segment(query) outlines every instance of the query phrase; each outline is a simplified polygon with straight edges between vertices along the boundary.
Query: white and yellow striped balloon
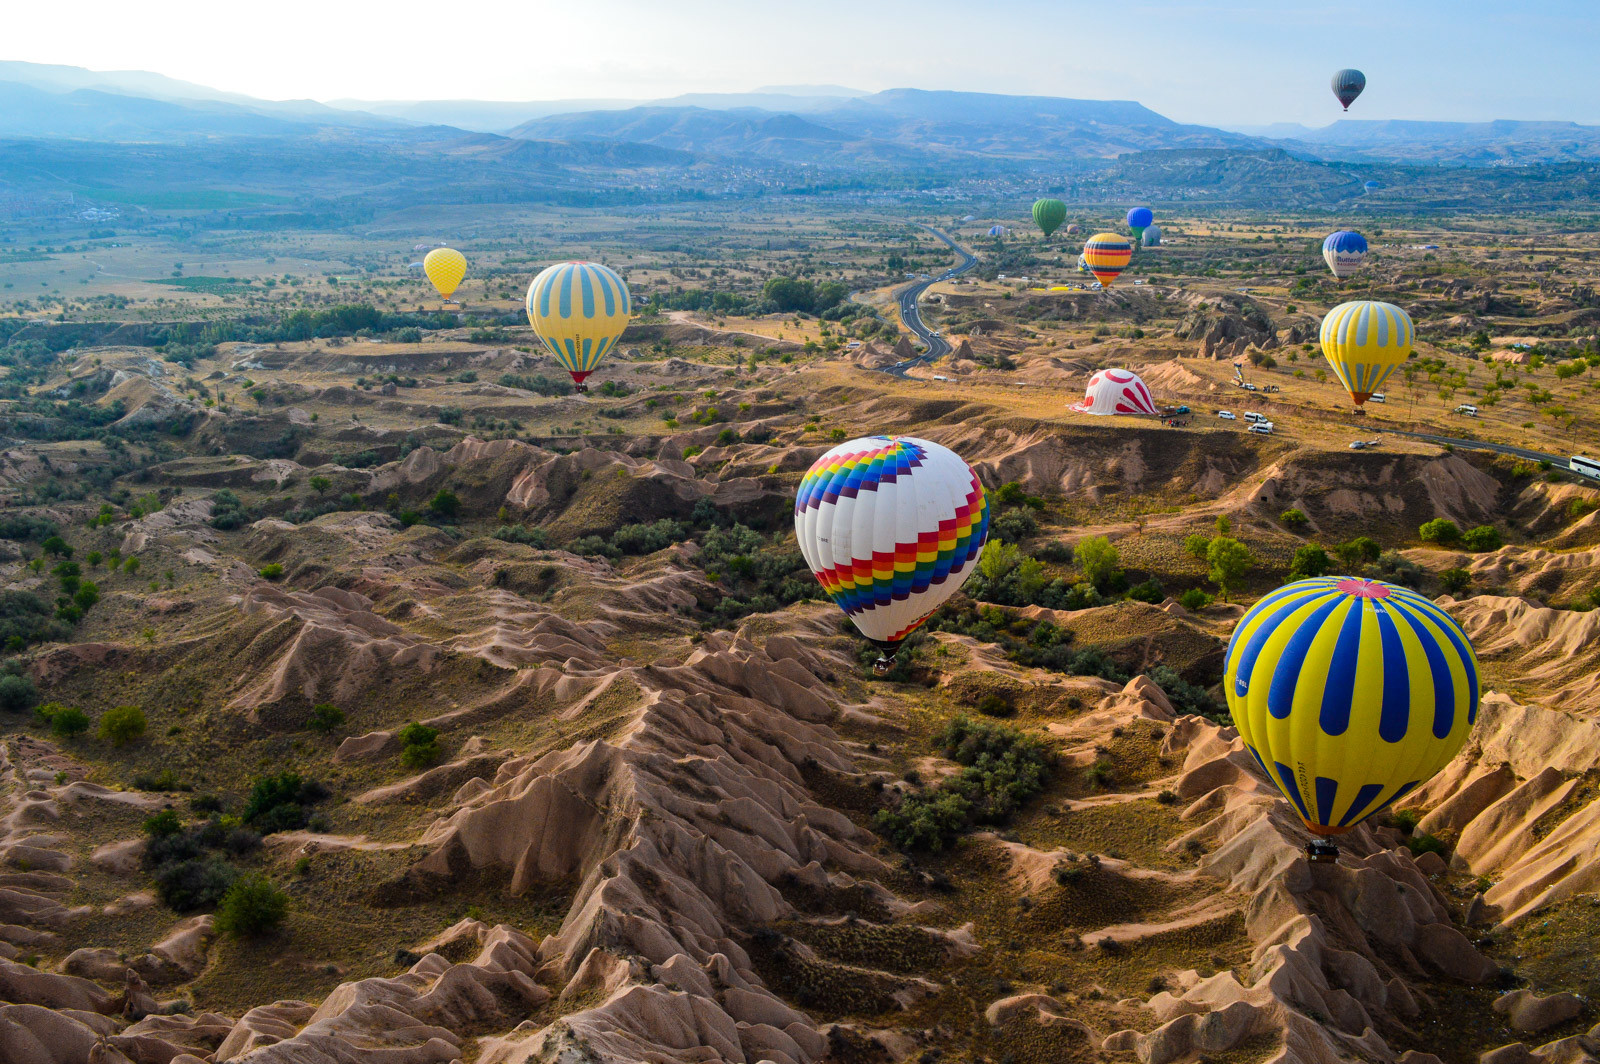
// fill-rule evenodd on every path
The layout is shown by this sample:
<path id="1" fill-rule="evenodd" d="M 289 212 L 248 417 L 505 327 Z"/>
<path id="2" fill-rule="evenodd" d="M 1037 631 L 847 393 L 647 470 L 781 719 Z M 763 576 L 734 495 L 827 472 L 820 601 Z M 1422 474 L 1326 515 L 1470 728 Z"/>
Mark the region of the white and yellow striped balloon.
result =
<path id="1" fill-rule="evenodd" d="M 443 298 L 449 300 L 463 279 L 467 269 L 467 260 L 460 252 L 450 248 L 434 248 L 423 260 L 423 270 Z"/>
<path id="2" fill-rule="evenodd" d="M 1381 391 L 1385 381 L 1410 355 L 1415 334 L 1413 323 L 1406 311 L 1390 303 L 1374 301 L 1352 301 L 1338 305 L 1328 312 L 1321 325 L 1320 340 L 1324 356 L 1359 408 L 1374 393 Z"/>
<path id="3" fill-rule="evenodd" d="M 530 283 L 525 304 L 529 321 L 543 344 L 569 372 L 581 390 L 585 390 L 583 382 L 615 345 L 628 324 L 632 311 L 630 290 L 618 274 L 602 264 L 586 262 L 564 262 L 546 268 Z"/>

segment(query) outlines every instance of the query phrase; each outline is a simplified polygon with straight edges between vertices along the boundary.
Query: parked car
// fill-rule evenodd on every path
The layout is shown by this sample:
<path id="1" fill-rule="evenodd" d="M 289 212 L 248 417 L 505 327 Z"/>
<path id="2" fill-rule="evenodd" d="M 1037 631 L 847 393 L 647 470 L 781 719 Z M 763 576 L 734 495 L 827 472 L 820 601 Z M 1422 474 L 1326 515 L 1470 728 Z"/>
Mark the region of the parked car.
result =
<path id="1" fill-rule="evenodd" d="M 1374 393 L 1369 396 L 1370 401 L 1378 403 L 1386 403 L 1386 397 L 1385 393 Z"/>
<path id="2" fill-rule="evenodd" d="M 1474 418 L 1478 416 L 1478 408 L 1472 404 L 1460 404 L 1453 412 Z"/>
<path id="3" fill-rule="evenodd" d="M 1230 421 L 1237 420 L 1236 416 L 1231 412 L 1224 410 L 1217 411 L 1217 416 L 1219 419 L 1230 420 Z"/>
<path id="4" fill-rule="evenodd" d="M 1366 442 L 1367 441 L 1357 440 L 1349 443 L 1348 448 L 1354 450 L 1358 450 L 1366 448 L 1368 446 Z"/>

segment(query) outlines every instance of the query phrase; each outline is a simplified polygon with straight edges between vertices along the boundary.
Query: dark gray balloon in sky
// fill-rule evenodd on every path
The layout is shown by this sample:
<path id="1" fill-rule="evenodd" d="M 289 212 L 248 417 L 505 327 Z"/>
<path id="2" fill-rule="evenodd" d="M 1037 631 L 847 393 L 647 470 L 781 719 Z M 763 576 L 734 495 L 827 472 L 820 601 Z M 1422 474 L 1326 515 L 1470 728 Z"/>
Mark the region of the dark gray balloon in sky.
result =
<path id="1" fill-rule="evenodd" d="M 1350 105 L 1361 93 L 1365 87 L 1366 81 L 1364 74 L 1357 69 L 1345 68 L 1334 74 L 1331 83 L 1334 93 L 1346 112 Z"/>

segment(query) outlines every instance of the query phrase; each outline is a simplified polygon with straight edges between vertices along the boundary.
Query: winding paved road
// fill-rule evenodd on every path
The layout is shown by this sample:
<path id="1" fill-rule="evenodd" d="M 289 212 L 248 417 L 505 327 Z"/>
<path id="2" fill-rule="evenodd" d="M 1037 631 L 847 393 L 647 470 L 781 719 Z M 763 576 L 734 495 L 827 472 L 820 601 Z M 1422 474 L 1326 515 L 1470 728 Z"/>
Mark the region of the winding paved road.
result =
<path id="1" fill-rule="evenodd" d="M 1487 451 L 1535 461 L 1550 461 L 1553 466 L 1592 480 L 1600 478 L 1591 478 L 1584 474 L 1571 470 L 1569 457 L 1541 452 L 1525 448 L 1486 441 L 1470 440 L 1384 428 L 1379 428 L 1375 431 L 1443 445 L 1447 444 L 1462 449 Z"/>
<path id="2" fill-rule="evenodd" d="M 953 278 L 973 268 L 979 262 L 974 255 L 959 245 L 948 235 L 927 225 L 919 226 L 946 244 L 961 257 L 962 261 L 941 274 L 926 280 L 916 281 L 897 293 L 901 320 L 926 346 L 926 351 L 914 358 L 886 367 L 881 371 L 904 379 L 912 366 L 927 365 L 949 353 L 952 349 L 948 341 L 930 331 L 920 317 L 918 300 L 923 292 L 933 284 Z"/>

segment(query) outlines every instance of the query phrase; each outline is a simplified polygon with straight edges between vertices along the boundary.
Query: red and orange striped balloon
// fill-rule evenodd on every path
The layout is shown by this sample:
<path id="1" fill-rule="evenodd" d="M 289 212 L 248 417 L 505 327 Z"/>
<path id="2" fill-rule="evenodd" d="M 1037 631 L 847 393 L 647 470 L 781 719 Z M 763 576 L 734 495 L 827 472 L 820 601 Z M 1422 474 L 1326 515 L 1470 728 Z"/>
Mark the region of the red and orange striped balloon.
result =
<path id="1" fill-rule="evenodd" d="M 1083 254 L 1089 269 L 1105 288 L 1109 288 L 1131 261 L 1133 250 L 1130 241 L 1116 233 L 1102 232 L 1091 237 L 1085 244 Z"/>

